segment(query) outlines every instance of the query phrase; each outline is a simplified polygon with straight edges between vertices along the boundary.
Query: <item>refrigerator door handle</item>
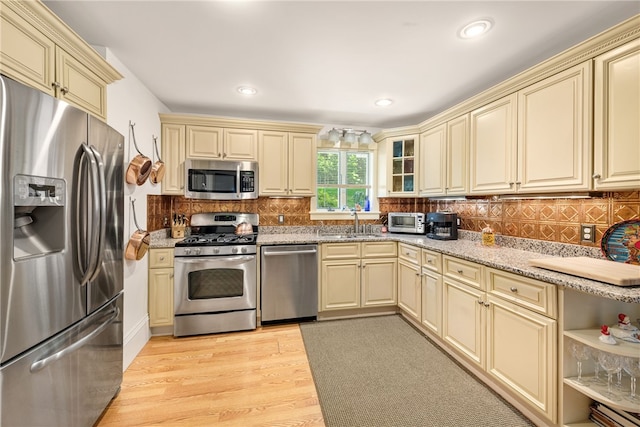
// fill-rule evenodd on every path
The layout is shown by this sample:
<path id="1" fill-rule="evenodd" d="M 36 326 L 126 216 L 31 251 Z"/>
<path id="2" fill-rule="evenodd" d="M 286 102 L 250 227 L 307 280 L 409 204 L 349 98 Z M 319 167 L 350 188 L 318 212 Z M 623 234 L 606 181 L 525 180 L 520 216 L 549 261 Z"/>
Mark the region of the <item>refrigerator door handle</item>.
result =
<path id="1" fill-rule="evenodd" d="M 92 212 L 91 218 L 100 218 L 99 191 L 95 191 L 99 184 L 97 162 L 93 153 L 88 145 L 83 143 L 77 153 L 74 162 L 74 171 L 76 171 L 78 182 L 75 190 L 76 194 L 74 212 L 75 218 L 76 252 L 76 271 L 79 277 L 81 286 L 92 278 L 97 268 L 97 258 L 94 254 L 99 245 L 99 235 L 95 232 L 95 228 L 88 224 L 81 223 L 82 214 L 87 212 L 82 211 L 81 200 L 81 191 L 86 177 L 83 173 L 83 159 L 87 158 L 89 162 L 90 181 L 93 188 L 90 194 L 93 199 L 91 203 Z M 86 225 L 91 234 L 87 236 L 81 233 Z M 89 222 L 88 217 L 84 221 Z"/>
<path id="2" fill-rule="evenodd" d="M 94 206 L 98 205 L 98 231 L 97 254 L 95 260 L 94 269 L 88 280 L 92 281 L 96 279 L 100 271 L 104 256 L 104 250 L 106 235 L 106 212 L 107 208 L 106 195 L 106 183 L 104 165 L 103 159 L 99 152 L 92 145 L 89 148 L 93 154 L 98 179 L 94 188 L 97 192 L 94 191 Z M 97 200 L 99 204 L 96 203 Z"/>
<path id="3" fill-rule="evenodd" d="M 30 372 L 34 373 L 43 369 L 52 363 L 61 359 L 82 347 L 102 332 L 119 316 L 120 312 L 118 307 L 106 314 L 110 317 L 102 323 L 86 336 L 61 350 L 45 358 L 39 360 L 33 363 L 30 368 Z"/>

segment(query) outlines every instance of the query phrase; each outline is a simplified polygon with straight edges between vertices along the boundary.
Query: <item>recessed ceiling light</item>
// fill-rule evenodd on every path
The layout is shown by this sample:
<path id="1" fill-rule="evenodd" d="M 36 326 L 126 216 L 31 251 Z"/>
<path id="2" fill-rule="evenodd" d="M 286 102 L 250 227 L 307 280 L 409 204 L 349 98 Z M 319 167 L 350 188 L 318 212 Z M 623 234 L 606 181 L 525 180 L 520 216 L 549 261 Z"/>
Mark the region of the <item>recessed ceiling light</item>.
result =
<path id="1" fill-rule="evenodd" d="M 375 101 L 375 104 L 376 106 L 385 107 L 390 105 L 394 102 L 390 99 L 384 98 L 386 99 L 379 99 Z"/>
<path id="2" fill-rule="evenodd" d="M 241 86 L 237 88 L 237 90 L 238 92 L 244 95 L 254 95 L 258 92 L 257 91 L 255 88 L 247 86 Z"/>
<path id="3" fill-rule="evenodd" d="M 489 31 L 493 25 L 491 21 L 487 20 L 478 20 L 468 24 L 461 29 L 459 33 L 460 37 L 465 39 L 474 38 L 479 36 Z"/>

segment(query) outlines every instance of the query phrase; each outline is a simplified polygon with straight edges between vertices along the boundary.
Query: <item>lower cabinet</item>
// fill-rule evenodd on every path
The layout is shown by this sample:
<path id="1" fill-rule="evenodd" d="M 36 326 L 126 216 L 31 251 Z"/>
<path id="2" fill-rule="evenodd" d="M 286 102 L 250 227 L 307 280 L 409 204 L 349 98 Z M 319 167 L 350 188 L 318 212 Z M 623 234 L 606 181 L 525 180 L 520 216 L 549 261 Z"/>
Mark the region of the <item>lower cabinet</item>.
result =
<path id="1" fill-rule="evenodd" d="M 442 272 L 442 257 L 440 253 L 434 252 L 426 249 L 422 249 L 422 253 L 421 308 L 421 323 L 423 327 L 429 330 L 434 334 L 440 337 L 442 336 L 442 291 L 443 287 Z"/>
<path id="2" fill-rule="evenodd" d="M 445 255 L 443 259 L 443 339 L 459 353 L 497 381 L 516 393 L 543 417 L 554 423 L 557 419 L 557 290 L 555 286 Z"/>
<path id="3" fill-rule="evenodd" d="M 396 278 L 397 270 L 397 251 L 395 242 L 372 242 L 362 243 L 355 242 L 351 243 L 326 243 L 321 246 L 322 259 L 321 268 L 321 284 L 320 311 L 380 306 L 392 306 L 397 304 Z"/>
<path id="4" fill-rule="evenodd" d="M 149 322 L 151 327 L 164 326 L 169 326 L 173 325 L 174 313 L 174 280 L 173 257 L 173 249 L 169 248 L 163 248 L 159 249 L 149 249 L 149 256 L 148 298 Z"/>
<path id="5" fill-rule="evenodd" d="M 419 264 L 421 259 L 421 249 L 417 247 L 399 242 L 398 247 L 399 251 L 398 260 L 398 306 L 402 309 L 409 315 L 419 322 L 421 321 L 422 302 L 421 295 L 421 269 Z"/>

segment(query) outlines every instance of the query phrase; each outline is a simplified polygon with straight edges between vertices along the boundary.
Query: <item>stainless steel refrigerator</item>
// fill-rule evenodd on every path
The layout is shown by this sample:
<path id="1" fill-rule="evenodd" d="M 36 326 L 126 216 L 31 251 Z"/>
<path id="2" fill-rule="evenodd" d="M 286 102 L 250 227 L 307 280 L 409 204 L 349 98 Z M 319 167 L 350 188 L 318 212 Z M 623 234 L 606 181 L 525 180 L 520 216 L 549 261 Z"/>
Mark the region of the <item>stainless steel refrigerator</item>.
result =
<path id="1" fill-rule="evenodd" d="M 92 426 L 120 388 L 122 379 L 123 305 L 123 136 L 99 120 L 63 102 L 0 75 L 0 426 Z"/>

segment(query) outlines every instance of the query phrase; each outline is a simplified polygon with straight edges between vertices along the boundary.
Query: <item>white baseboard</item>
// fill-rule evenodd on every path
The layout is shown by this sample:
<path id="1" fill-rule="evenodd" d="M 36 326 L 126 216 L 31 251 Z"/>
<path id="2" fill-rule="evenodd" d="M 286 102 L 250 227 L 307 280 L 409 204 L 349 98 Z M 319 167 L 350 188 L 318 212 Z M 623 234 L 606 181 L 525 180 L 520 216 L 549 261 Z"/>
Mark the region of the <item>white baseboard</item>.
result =
<path id="1" fill-rule="evenodd" d="M 150 332 L 148 316 L 144 316 L 134 327 L 131 331 L 128 332 L 124 338 L 123 363 L 123 370 L 124 372 L 149 340 L 150 338 Z"/>

